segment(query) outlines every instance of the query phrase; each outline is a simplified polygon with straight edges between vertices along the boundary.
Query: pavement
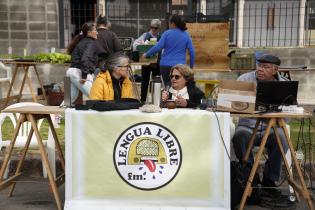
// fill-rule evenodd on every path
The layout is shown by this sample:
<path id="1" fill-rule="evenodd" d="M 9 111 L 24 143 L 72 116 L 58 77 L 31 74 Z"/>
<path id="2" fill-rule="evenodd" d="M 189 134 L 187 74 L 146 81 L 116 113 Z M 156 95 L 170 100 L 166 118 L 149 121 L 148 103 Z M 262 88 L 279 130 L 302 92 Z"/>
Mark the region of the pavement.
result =
<path id="1" fill-rule="evenodd" d="M 32 154 L 28 155 L 22 170 L 23 172 L 23 176 L 17 183 L 12 197 L 7 197 L 8 189 L 6 189 L 0 192 L 0 210 L 20 210 L 24 209 L 35 210 L 53 210 L 57 209 L 52 191 L 50 190 L 49 185 L 48 179 L 42 178 L 42 166 L 39 154 Z M 302 200 L 296 204 L 296 209 L 301 210 L 307 210 L 308 207 L 304 199 L 300 199 Z M 246 205 L 244 210 L 265 210 L 270 209 L 255 205 Z M 289 195 L 289 189 L 286 180 L 279 188 L 281 189 L 283 194 Z M 59 186 L 59 192 L 64 205 L 65 193 L 65 189 L 64 185 Z M 12 161 L 10 168 L 10 173 L 13 174 L 17 162 L 17 158 Z M 57 163 L 57 174 L 61 173 L 61 167 Z M 313 185 L 315 188 L 315 182 L 313 181 Z M 312 196 L 315 192 L 315 191 L 312 191 Z M 308 183 L 310 181 L 305 181 Z"/>

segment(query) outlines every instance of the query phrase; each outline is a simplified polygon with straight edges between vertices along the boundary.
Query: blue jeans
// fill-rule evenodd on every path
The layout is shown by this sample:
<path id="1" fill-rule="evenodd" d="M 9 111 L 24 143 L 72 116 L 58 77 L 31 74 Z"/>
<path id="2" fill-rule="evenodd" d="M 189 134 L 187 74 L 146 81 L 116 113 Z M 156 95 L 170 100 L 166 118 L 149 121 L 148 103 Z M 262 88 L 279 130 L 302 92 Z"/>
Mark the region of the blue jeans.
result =
<path id="1" fill-rule="evenodd" d="M 280 176 L 281 168 L 282 158 L 273 129 L 271 129 L 265 147 L 267 148 L 268 158 L 265 164 L 264 175 L 267 178 L 273 181 L 278 181 Z M 236 156 L 241 162 L 246 154 L 247 146 L 248 144 L 253 132 L 253 129 L 245 126 L 238 126 L 232 139 L 233 144 Z M 284 151 L 286 153 L 288 146 L 286 142 L 284 133 L 282 129 L 277 129 L 279 136 L 281 140 Z M 264 134 L 264 130 L 260 131 L 257 131 L 254 143 L 255 146 L 259 146 L 261 142 L 262 138 Z M 248 162 L 251 166 L 253 164 L 254 160 L 252 152 L 251 151 Z"/>

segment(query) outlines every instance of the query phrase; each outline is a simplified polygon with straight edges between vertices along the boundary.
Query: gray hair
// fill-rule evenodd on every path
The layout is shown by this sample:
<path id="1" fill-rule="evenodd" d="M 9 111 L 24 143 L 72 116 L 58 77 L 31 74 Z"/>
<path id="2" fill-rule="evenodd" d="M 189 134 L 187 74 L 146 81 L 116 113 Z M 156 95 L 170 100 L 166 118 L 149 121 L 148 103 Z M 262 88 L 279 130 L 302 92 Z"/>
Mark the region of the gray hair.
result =
<path id="1" fill-rule="evenodd" d="M 155 26 L 160 28 L 161 26 L 161 21 L 158 19 L 152 19 L 151 22 L 151 26 Z"/>
<path id="2" fill-rule="evenodd" d="M 102 69 L 102 71 L 110 70 L 108 71 L 113 72 L 113 70 L 119 66 L 121 66 L 122 65 L 124 60 L 126 59 L 129 60 L 129 57 L 120 52 L 116 53 L 114 53 L 109 56 L 106 60 Z"/>

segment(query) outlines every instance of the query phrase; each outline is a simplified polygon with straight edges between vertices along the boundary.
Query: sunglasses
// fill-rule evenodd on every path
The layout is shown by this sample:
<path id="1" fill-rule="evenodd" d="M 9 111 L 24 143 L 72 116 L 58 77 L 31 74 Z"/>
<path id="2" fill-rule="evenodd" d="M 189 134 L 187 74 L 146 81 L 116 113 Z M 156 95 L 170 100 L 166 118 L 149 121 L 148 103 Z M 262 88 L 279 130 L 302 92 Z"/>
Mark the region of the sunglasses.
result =
<path id="1" fill-rule="evenodd" d="M 181 78 L 181 76 L 179 75 L 170 75 L 170 79 L 176 78 L 174 79 L 177 80 Z"/>
<path id="2" fill-rule="evenodd" d="M 153 29 L 158 30 L 158 27 L 154 27 L 152 26 L 149 28 Z"/>

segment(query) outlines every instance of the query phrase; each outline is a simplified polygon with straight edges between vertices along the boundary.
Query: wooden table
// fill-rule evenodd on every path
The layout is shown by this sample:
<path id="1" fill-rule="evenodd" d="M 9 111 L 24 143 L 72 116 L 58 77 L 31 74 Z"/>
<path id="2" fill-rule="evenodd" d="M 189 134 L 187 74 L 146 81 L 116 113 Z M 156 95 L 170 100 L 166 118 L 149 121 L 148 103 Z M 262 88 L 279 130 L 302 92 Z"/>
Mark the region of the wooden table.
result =
<path id="1" fill-rule="evenodd" d="M 0 172 L 0 190 L 10 187 L 8 195 L 10 197 L 12 196 L 15 186 L 16 182 L 21 174 L 21 169 L 34 132 L 36 136 L 42 160 L 47 171 L 50 185 L 54 195 L 57 206 L 59 210 L 63 209 L 60 196 L 58 190 L 58 186 L 64 183 L 65 173 L 62 173 L 60 176 L 55 179 L 51 169 L 45 149 L 42 140 L 40 133 L 37 126 L 37 121 L 42 118 L 47 119 L 55 142 L 56 147 L 60 160 L 62 166 L 63 172 L 65 172 L 65 163 L 63 154 L 59 143 L 58 138 L 51 119 L 50 114 L 57 114 L 64 113 L 65 109 L 55 106 L 27 106 L 23 107 L 2 110 L 2 112 L 15 113 L 20 113 L 20 115 L 16 127 L 14 131 L 13 138 L 9 147 L 7 148 L 3 163 Z M 23 122 L 27 122 L 25 121 L 31 122 L 32 126 L 24 148 L 16 169 L 15 174 L 7 179 L 3 181 L 3 176 L 6 168 L 11 157 L 15 142 L 20 128 Z"/>
<path id="2" fill-rule="evenodd" d="M 248 160 L 250 152 L 253 146 L 254 141 L 259 125 L 262 120 L 267 121 L 267 127 L 260 144 L 258 152 L 255 158 L 254 163 L 249 176 L 242 198 L 239 209 L 243 210 L 247 197 L 251 195 L 252 189 L 251 183 L 252 183 L 257 169 L 271 129 L 274 129 L 274 131 L 281 155 L 285 165 L 286 171 L 288 175 L 288 181 L 290 185 L 294 188 L 296 197 L 297 197 L 299 201 L 299 194 L 308 202 L 309 209 L 313 210 L 314 209 L 311 197 L 311 195 L 306 186 L 300 166 L 295 154 L 295 152 L 286 127 L 285 119 L 292 118 L 308 118 L 312 116 L 310 113 L 269 113 L 265 114 L 232 114 L 231 116 L 243 117 L 250 118 L 256 118 L 257 120 L 252 136 L 249 142 L 245 156 L 243 160 L 246 163 Z M 285 136 L 285 140 L 291 153 L 292 159 L 296 169 L 301 186 L 293 180 L 293 176 L 288 163 L 285 157 L 285 153 L 283 149 L 280 137 L 277 128 L 283 129 Z"/>
<path id="3" fill-rule="evenodd" d="M 16 99 L 18 103 L 21 99 L 23 94 L 23 90 L 25 83 L 26 79 L 27 80 L 29 88 L 31 92 L 33 101 L 37 103 L 37 99 L 36 95 L 33 90 L 32 86 L 32 82 L 29 77 L 28 73 L 32 66 L 33 68 L 35 73 L 41 89 L 42 91 L 45 102 L 47 103 L 47 97 L 41 80 L 38 73 L 36 66 L 38 64 L 44 64 L 42 63 L 36 62 L 16 61 L 2 61 L 6 64 L 11 64 L 15 65 L 11 82 L 8 90 L 4 107 L 7 107 L 8 103 L 12 100 Z M 24 74 L 22 82 L 20 85 L 19 95 L 11 95 L 13 85 L 15 82 L 17 74 L 20 69 L 24 70 Z"/>

